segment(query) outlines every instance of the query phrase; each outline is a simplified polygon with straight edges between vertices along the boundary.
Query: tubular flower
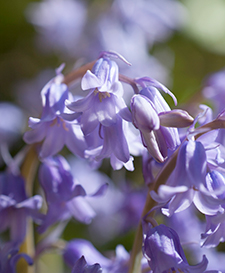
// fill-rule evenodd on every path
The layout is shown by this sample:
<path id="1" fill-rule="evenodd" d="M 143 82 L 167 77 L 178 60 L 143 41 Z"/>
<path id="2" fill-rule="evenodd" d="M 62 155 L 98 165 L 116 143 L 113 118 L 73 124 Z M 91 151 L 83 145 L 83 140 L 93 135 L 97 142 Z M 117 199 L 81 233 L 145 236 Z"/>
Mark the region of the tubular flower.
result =
<path id="1" fill-rule="evenodd" d="M 158 194 L 152 191 L 151 194 L 153 199 L 162 204 L 168 203 L 168 208 L 163 208 L 163 213 L 169 216 L 176 212 L 182 211 L 190 206 L 193 202 L 197 209 L 204 214 L 209 215 L 213 215 L 219 212 L 223 212 L 224 210 L 222 206 L 223 200 L 218 198 L 212 187 L 210 189 L 206 182 L 207 168 L 207 162 L 206 153 L 202 142 L 189 140 L 184 142 L 181 146 L 178 154 L 176 167 L 175 168 L 165 185 L 161 185 L 158 190 Z"/>
<path id="2" fill-rule="evenodd" d="M 153 273 L 167 273 L 174 272 L 178 273 L 182 272 L 197 273 L 202 273 L 206 270 L 208 262 L 204 255 L 202 262 L 194 266 L 190 266 L 187 261 L 178 236 L 176 232 L 172 229 L 162 224 L 153 228 L 144 224 L 144 232 L 143 253 L 146 258 Z"/>
<path id="3" fill-rule="evenodd" d="M 63 76 L 58 70 L 58 75 L 53 79 L 42 89 L 41 93 L 43 108 L 42 115 L 40 119 L 36 118 L 29 118 L 29 127 L 33 130 L 27 131 L 24 135 L 24 141 L 30 144 L 39 142 L 43 141 L 40 151 L 39 155 L 41 159 L 54 155 L 62 149 L 65 144 L 74 154 L 83 157 L 86 146 L 85 140 L 82 132 L 78 123 L 75 119 L 77 115 L 69 115 L 68 110 L 65 106 L 65 100 L 72 96 L 69 92 L 66 85 L 62 83 Z"/>
<path id="4" fill-rule="evenodd" d="M 119 79 L 118 67 L 116 63 L 108 58 L 114 56 L 119 58 L 123 58 L 116 53 L 104 52 L 102 57 L 95 64 L 91 72 L 88 70 L 82 79 L 81 85 L 83 90 L 90 89 L 89 94 L 84 98 L 71 103 L 67 103 L 67 107 L 76 114 L 80 115 L 79 120 L 82 132 L 84 134 L 88 144 L 88 148 L 86 152 L 86 157 L 92 158 L 98 161 L 108 157 L 111 159 L 112 166 L 117 169 L 121 167 L 132 160 L 129 150 L 125 132 L 124 131 L 124 123 L 127 121 L 131 121 L 131 114 L 122 97 L 123 93 L 122 85 Z"/>
<path id="5" fill-rule="evenodd" d="M 155 80 L 146 77 L 144 78 L 136 79 L 137 84 L 140 84 L 143 89 L 139 93 L 138 95 L 134 95 L 131 100 L 131 108 L 133 123 L 136 128 L 140 130 L 142 141 L 144 145 L 152 156 L 155 159 L 159 162 L 163 162 L 167 157 L 168 153 L 168 149 L 173 150 L 180 144 L 180 141 L 177 128 L 174 127 L 184 127 L 189 126 L 193 122 L 193 118 L 186 112 L 182 110 L 171 110 L 167 103 L 157 89 L 161 89 L 166 93 L 170 94 L 176 104 L 176 99 L 172 93 L 164 86 Z"/>
<path id="6" fill-rule="evenodd" d="M 41 185 L 44 190 L 48 206 L 47 214 L 43 221 L 42 225 L 39 227 L 39 231 L 43 232 L 51 225 L 59 221 L 62 221 L 71 218 L 72 216 L 79 221 L 86 223 L 90 223 L 92 219 L 96 214 L 92 207 L 90 205 L 85 198 L 87 195 L 85 189 L 81 185 L 77 184 L 71 173 L 70 167 L 66 160 L 61 156 L 55 156 L 57 157 L 45 159 L 43 163 L 40 168 L 39 174 L 40 180 Z M 102 195 L 105 191 L 107 185 L 103 184 L 91 195 L 89 195 L 94 197 Z"/>
<path id="7" fill-rule="evenodd" d="M 22 243 L 25 237 L 27 229 L 27 220 L 30 216 L 37 222 L 42 220 L 42 215 L 38 212 L 42 205 L 42 197 L 38 195 L 28 198 L 25 191 L 25 182 L 22 176 L 18 174 L 14 174 L 11 170 L 9 170 L 0 174 L 0 232 L 4 231 L 9 228 L 11 241 L 18 244 Z"/>

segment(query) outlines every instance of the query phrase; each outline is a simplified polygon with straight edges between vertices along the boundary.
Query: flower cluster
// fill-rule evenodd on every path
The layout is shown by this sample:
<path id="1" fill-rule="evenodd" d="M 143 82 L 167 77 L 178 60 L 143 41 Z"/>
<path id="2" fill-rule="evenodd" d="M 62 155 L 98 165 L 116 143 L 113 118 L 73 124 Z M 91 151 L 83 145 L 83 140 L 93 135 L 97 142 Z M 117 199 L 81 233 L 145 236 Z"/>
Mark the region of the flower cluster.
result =
<path id="1" fill-rule="evenodd" d="M 202 93 L 215 107 L 215 111 L 206 105 L 200 105 L 198 113 L 190 114 L 186 111 L 177 107 L 177 100 L 174 94 L 164 85 L 152 77 L 138 75 L 134 78 L 126 76 L 120 71 L 127 71 L 131 64 L 118 52 L 103 50 L 95 61 L 80 66 L 68 74 L 63 75 L 64 63 L 56 71 L 56 75 L 40 91 L 41 111 L 39 116 L 29 117 L 27 130 L 23 132 L 24 147 L 12 157 L 9 151 L 12 144 L 18 136 L 23 125 L 24 115 L 19 108 L 9 104 L 0 103 L 0 112 L 5 116 L 6 122 L 0 122 L 0 163 L 4 162 L 0 175 L 0 230 L 1 234 L 0 261 L 0 273 L 28 272 L 28 266 L 35 272 L 39 272 L 37 266 L 47 251 L 56 251 L 65 265 L 64 272 L 81 273 L 216 273 L 225 272 L 224 252 L 218 253 L 215 247 L 225 240 L 225 148 L 224 144 L 225 112 L 223 102 L 223 71 L 211 76 L 205 83 Z M 75 1 L 47 0 L 30 6 L 27 12 L 28 19 L 41 31 L 45 39 L 55 43 L 57 52 L 64 49 L 69 56 L 75 56 L 86 51 L 80 44 L 86 35 L 87 13 L 83 3 Z M 174 15 L 173 9 L 182 10 L 176 1 L 130 1 L 115 1 L 112 7 L 112 15 L 118 19 L 117 25 L 110 24 L 117 34 L 122 30 L 145 38 L 146 47 L 150 48 L 155 42 L 164 40 L 178 25 L 170 14 Z M 132 236 L 133 246 L 118 244 L 113 252 L 103 250 L 116 238 L 116 243 L 121 236 Z M 99 25 L 102 35 L 101 43 L 106 45 L 111 18 L 102 15 L 98 22 L 104 22 L 105 28 Z M 129 180 L 124 174 L 138 169 L 138 156 L 142 161 L 142 178 L 131 175 Z M 147 21 L 159 27 L 151 30 L 145 27 Z M 163 4 L 167 5 L 169 15 L 158 7 Z M 166 95 L 173 99 L 172 107 L 166 102 Z M 73 82 L 77 82 L 78 93 L 74 91 Z M 67 228 L 73 230 L 67 238 Z M 80 52 L 73 50 L 75 45 L 80 48 Z M 83 237 L 83 231 L 90 234 Z M 72 36 L 70 29 L 76 30 Z M 49 7 L 52 12 L 46 14 Z M 77 11 L 78 17 L 73 16 Z M 58 21 L 58 14 L 62 15 Z M 20 261 L 22 257 L 26 263 Z"/>

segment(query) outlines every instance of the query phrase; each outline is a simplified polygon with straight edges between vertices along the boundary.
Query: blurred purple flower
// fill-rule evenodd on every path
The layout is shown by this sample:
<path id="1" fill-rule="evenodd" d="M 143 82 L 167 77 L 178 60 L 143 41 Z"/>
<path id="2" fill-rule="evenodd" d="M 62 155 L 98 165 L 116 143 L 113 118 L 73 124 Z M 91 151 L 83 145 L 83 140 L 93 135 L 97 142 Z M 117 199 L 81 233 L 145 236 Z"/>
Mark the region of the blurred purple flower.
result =
<path id="1" fill-rule="evenodd" d="M 129 255 L 122 245 L 118 245 L 116 249 L 116 253 L 115 257 L 112 257 L 112 259 L 107 258 L 100 253 L 90 242 L 83 239 L 75 239 L 69 242 L 68 242 L 63 254 L 64 259 L 67 264 L 71 267 L 73 267 L 77 260 L 82 256 L 84 256 L 87 263 L 89 265 L 96 263 L 100 264 L 101 267 L 104 273 L 117 272 L 123 273 L 127 273 L 128 268 L 129 256 Z"/>
<path id="2" fill-rule="evenodd" d="M 86 192 L 84 188 L 80 185 L 76 183 L 71 173 L 70 167 L 66 160 L 61 156 L 57 156 L 53 158 L 48 158 L 44 160 L 40 168 L 39 175 L 41 185 L 44 190 L 48 207 L 47 214 L 42 224 L 39 228 L 39 232 L 44 232 L 49 226 L 59 221 L 63 221 L 72 217 L 86 224 L 90 223 L 92 219 L 96 214 L 92 207 L 90 205 L 85 198 Z M 105 184 L 99 187 L 96 191 L 90 195 L 94 197 L 102 195 L 105 192 L 107 185 Z"/>
<path id="3" fill-rule="evenodd" d="M 51 51 L 52 49 L 61 54 L 65 56 L 76 56 L 76 48 L 79 42 L 80 37 L 82 33 L 83 28 L 86 21 L 86 8 L 84 2 L 80 1 L 66 0 L 44 0 L 39 3 L 30 3 L 27 8 L 26 12 L 26 16 L 28 20 L 32 23 L 40 34 L 37 41 L 41 49 L 46 49 Z"/>
<path id="4" fill-rule="evenodd" d="M 0 120 L 0 146 L 4 144 L 9 145 L 13 144 L 21 135 L 25 125 L 25 116 L 22 110 L 17 106 L 11 103 L 7 102 L 0 102 L 0 116 L 2 117 Z"/>
<path id="5" fill-rule="evenodd" d="M 221 70 L 211 75 L 205 80 L 202 92 L 205 97 L 205 98 L 209 99 L 211 103 L 215 106 L 215 109 L 214 114 L 217 115 L 223 110 L 224 110 L 225 101 L 224 97 L 225 91 L 225 70 Z"/>
<path id="6" fill-rule="evenodd" d="M 0 232 L 5 231 L 8 227 L 10 230 L 10 237 L 11 241 L 19 244 L 23 242 L 26 234 L 27 224 L 27 218 L 32 217 L 34 221 L 40 222 L 42 219 L 42 215 L 38 212 L 42 205 L 42 197 L 38 195 L 28 198 L 25 191 L 25 182 L 22 176 L 18 174 L 14 174 L 10 169 L 0 174 Z"/>

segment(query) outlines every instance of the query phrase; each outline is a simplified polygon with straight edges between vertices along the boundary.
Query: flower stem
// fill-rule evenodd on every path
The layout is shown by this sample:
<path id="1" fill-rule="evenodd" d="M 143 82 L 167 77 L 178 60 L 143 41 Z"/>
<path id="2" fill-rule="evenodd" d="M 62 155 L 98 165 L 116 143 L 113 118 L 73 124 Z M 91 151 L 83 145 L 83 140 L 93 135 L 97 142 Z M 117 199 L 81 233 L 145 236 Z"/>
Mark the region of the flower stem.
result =
<path id="1" fill-rule="evenodd" d="M 87 70 L 91 70 L 96 61 L 96 60 L 93 61 L 84 65 L 68 74 L 64 77 L 63 83 L 67 84 L 65 85 L 69 85 L 71 84 L 76 80 L 82 77 L 87 71 Z"/>
<path id="2" fill-rule="evenodd" d="M 131 253 L 130 262 L 129 273 L 141 273 L 141 269 L 142 249 L 142 219 L 156 204 L 156 202 L 151 198 L 150 191 L 152 190 L 157 191 L 160 185 L 165 184 L 165 183 L 175 167 L 179 148 L 178 148 L 168 160 L 165 164 L 160 172 L 157 176 L 152 187 L 149 187 L 149 188 L 145 205 L 142 214 L 141 218 L 139 222 L 133 246 Z M 153 211 L 147 216 L 149 217 L 153 217 L 154 213 L 154 211 Z"/>
<path id="3" fill-rule="evenodd" d="M 21 169 L 21 173 L 25 180 L 26 184 L 26 192 L 28 196 L 32 196 L 33 188 L 34 181 L 37 169 L 39 163 L 37 155 L 34 146 L 31 146 L 26 156 L 22 166 Z M 35 253 L 34 240 L 34 236 L 33 223 L 31 219 L 27 219 L 27 231 L 25 239 L 20 248 L 20 253 L 25 253 L 29 255 L 29 256 L 33 258 Z M 17 266 L 17 270 L 18 272 L 29 273 L 34 273 L 35 271 L 35 266 L 29 266 L 26 261 L 22 259 L 18 262 Z"/>

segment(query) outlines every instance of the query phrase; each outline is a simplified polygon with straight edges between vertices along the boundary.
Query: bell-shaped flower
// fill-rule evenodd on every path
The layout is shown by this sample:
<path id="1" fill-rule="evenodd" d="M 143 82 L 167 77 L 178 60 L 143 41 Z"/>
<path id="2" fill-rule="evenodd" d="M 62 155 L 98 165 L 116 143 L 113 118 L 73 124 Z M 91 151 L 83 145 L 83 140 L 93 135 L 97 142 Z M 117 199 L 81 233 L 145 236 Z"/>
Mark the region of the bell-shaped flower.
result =
<path id="1" fill-rule="evenodd" d="M 116 248 L 115 252 L 116 256 L 111 259 L 104 256 L 88 241 L 83 239 L 75 239 L 67 243 L 66 247 L 64 250 L 63 257 L 65 261 L 70 267 L 74 267 L 81 257 L 84 256 L 86 261 L 88 265 L 92 265 L 96 263 L 100 264 L 103 272 L 105 273 L 116 272 L 124 273 L 128 272 L 128 268 L 129 254 L 124 248 L 122 245 L 118 245 Z"/>
<path id="2" fill-rule="evenodd" d="M 78 259 L 73 268 L 71 273 L 102 273 L 102 269 L 100 265 L 96 263 L 92 265 L 88 265 L 84 257 L 83 256 L 79 259 Z"/>
<path id="3" fill-rule="evenodd" d="M 136 127 L 140 130 L 142 137 L 143 144 L 147 148 L 149 152 L 157 161 L 162 162 L 167 158 L 168 153 L 168 149 L 173 150 L 180 144 L 180 141 L 178 133 L 177 128 L 170 127 L 171 125 L 174 127 L 186 126 L 187 115 L 178 114 L 173 112 L 173 118 L 169 113 L 172 111 L 158 90 L 160 89 L 169 94 L 170 94 L 176 104 L 176 99 L 174 95 L 164 86 L 155 80 L 150 78 L 144 77 L 146 78 L 135 79 L 136 83 L 140 85 L 142 88 L 138 95 L 133 96 L 131 100 L 131 109 L 133 118 L 133 122 Z M 172 118 L 174 122 L 171 122 Z M 174 119 L 175 115 L 176 119 Z"/>
<path id="4" fill-rule="evenodd" d="M 168 216 L 171 216 L 175 212 L 181 211 L 189 207 L 193 202 L 197 209 L 204 214 L 209 215 L 213 215 L 220 211 L 221 212 L 225 211 L 222 207 L 223 200 L 217 198 L 214 191 L 208 188 L 206 183 L 207 167 L 207 161 L 205 149 L 201 142 L 189 140 L 184 142 L 181 146 L 178 154 L 176 166 L 166 184 L 160 186 L 157 193 L 153 191 L 151 193 L 152 198 L 156 200 L 159 203 L 164 204 L 168 203 L 168 208 L 162 208 L 162 212 Z"/>
<path id="5" fill-rule="evenodd" d="M 122 57 L 115 53 L 108 52 L 104 52 L 103 57 L 98 60 L 94 66 L 91 73 L 89 70 L 82 79 L 82 89 L 91 89 L 88 95 L 84 98 L 71 103 L 67 103 L 67 107 L 76 114 L 79 115 L 79 122 L 83 133 L 87 142 L 88 147 L 85 152 L 85 156 L 100 162 L 103 158 L 110 158 L 113 168 L 116 169 L 121 168 L 124 164 L 129 170 L 133 170 L 132 159 L 130 155 L 124 124 L 126 121 L 131 122 L 131 114 L 122 97 L 122 86 L 118 79 L 118 68 L 117 64 L 108 58 L 112 56 L 122 58 Z"/>
<path id="6" fill-rule="evenodd" d="M 224 211 L 221 213 L 217 213 L 216 215 L 210 216 L 206 216 L 206 229 L 205 233 L 202 234 L 202 239 L 204 239 L 204 241 L 203 245 L 209 247 L 213 247 L 217 246 L 220 242 L 224 242 L 225 240 L 224 232 L 225 224 L 225 213 Z M 212 191 L 217 198 L 221 200 L 225 200 L 225 178 L 222 174 L 215 170 L 207 174 L 206 181 L 208 187 L 210 191 Z M 222 205 L 223 208 L 225 208 L 225 201 L 224 201 Z"/>
<path id="7" fill-rule="evenodd" d="M 22 243 L 26 235 L 27 225 L 27 218 L 32 217 L 34 221 L 39 222 L 42 220 L 42 215 L 38 212 L 42 205 L 42 197 L 38 195 L 28 198 L 25 189 L 25 182 L 23 178 L 20 174 L 15 173 L 9 168 L 8 170 L 0 174 L 0 233 L 10 228 L 10 240 L 18 244 Z"/>
<path id="8" fill-rule="evenodd" d="M 83 90 L 91 89 L 97 93 L 98 93 L 100 99 L 101 94 L 104 94 L 105 91 L 107 96 L 111 93 L 121 96 L 123 95 L 123 88 L 121 83 L 119 80 L 119 75 L 118 66 L 115 62 L 110 59 L 110 57 L 114 57 L 122 59 L 123 61 L 127 63 L 127 62 L 123 57 L 116 53 L 110 52 L 102 52 L 101 56 L 96 62 L 92 69 L 92 71 L 88 70 L 87 71 L 85 75 L 83 77 L 81 82 L 81 86 Z"/>
<path id="9" fill-rule="evenodd" d="M 77 121 L 75 120 L 78 114 L 72 115 L 65 106 L 65 100 L 71 97 L 71 96 L 66 85 L 62 83 L 63 77 L 60 73 L 61 70 L 58 70 L 58 75 L 53 79 L 45 86 L 41 92 L 43 109 L 41 118 L 29 118 L 29 127 L 33 130 L 27 131 L 24 135 L 24 141 L 29 144 L 41 142 L 43 141 L 39 154 L 40 158 L 45 158 L 56 154 L 66 145 L 71 152 L 79 156 L 83 157 L 86 144 L 83 134 Z"/>
<path id="10" fill-rule="evenodd" d="M 44 232 L 49 226 L 59 221 L 63 221 L 72 217 L 84 223 L 89 223 L 96 214 L 94 210 L 87 201 L 84 197 L 87 195 L 85 189 L 80 185 L 76 183 L 71 173 L 69 164 L 67 162 L 62 156 L 57 156 L 53 158 L 49 158 L 45 159 L 40 168 L 39 175 L 41 185 L 44 190 L 48 207 L 47 215 L 44 219 L 42 224 L 39 228 L 39 232 Z M 104 193 L 107 186 L 108 185 L 104 184 L 97 189 L 97 191 L 90 195 L 94 197 L 102 195 Z"/>
<path id="11" fill-rule="evenodd" d="M 150 267 L 153 273 L 185 272 L 196 273 L 202 273 L 206 270 L 208 262 L 205 255 L 199 264 L 191 266 L 188 263 L 183 250 L 178 236 L 176 232 L 172 229 L 162 224 L 153 228 L 149 225 L 151 224 L 143 223 L 143 229 L 144 233 L 143 246 L 142 250 L 145 257 L 148 261 Z"/>

